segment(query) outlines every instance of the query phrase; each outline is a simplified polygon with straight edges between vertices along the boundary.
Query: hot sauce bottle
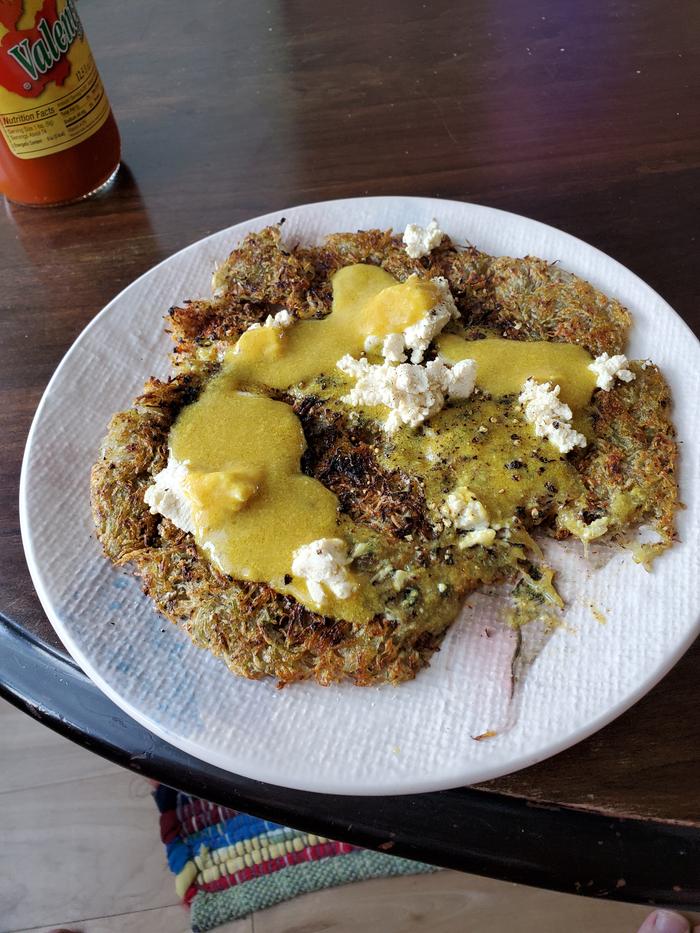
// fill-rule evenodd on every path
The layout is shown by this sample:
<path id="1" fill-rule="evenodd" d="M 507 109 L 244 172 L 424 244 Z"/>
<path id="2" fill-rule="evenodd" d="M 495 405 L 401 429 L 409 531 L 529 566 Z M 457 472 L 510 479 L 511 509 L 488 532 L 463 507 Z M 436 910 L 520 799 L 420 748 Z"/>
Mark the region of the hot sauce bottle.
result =
<path id="1" fill-rule="evenodd" d="M 0 0 L 0 191 L 13 201 L 33 205 L 52 205 L 78 200 L 95 192 L 110 180 L 118 168 L 120 156 L 119 133 L 73 0 Z"/>

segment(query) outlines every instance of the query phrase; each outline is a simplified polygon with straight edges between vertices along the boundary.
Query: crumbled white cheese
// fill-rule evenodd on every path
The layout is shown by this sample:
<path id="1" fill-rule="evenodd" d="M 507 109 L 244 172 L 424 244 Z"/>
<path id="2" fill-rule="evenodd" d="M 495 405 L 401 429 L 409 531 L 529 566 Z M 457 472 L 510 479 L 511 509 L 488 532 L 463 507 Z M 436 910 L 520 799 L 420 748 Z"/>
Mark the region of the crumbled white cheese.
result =
<path id="1" fill-rule="evenodd" d="M 574 430 L 570 424 L 572 413 L 568 405 L 559 400 L 560 387 L 558 384 L 551 390 L 549 382 L 542 384 L 530 378 L 524 384 L 518 402 L 523 406 L 526 421 L 534 426 L 536 437 L 546 437 L 561 453 L 567 453 L 576 446 L 585 447 L 587 442 L 584 435 Z"/>
<path id="2" fill-rule="evenodd" d="M 452 400 L 465 399 L 471 395 L 474 389 L 476 380 L 476 361 L 469 359 L 464 359 L 450 366 L 437 360 L 429 362 L 426 368 L 435 372 L 437 378 L 442 380 L 443 389 L 447 392 L 448 398 Z"/>
<path id="3" fill-rule="evenodd" d="M 625 382 L 630 382 L 636 378 L 634 373 L 626 368 L 628 361 L 624 354 L 620 354 L 609 357 L 606 351 L 591 363 L 587 368 L 596 374 L 596 386 L 605 391 L 609 391 L 616 377 Z"/>
<path id="4" fill-rule="evenodd" d="M 254 330 L 263 327 L 273 327 L 282 330 L 286 329 L 292 325 L 294 321 L 293 315 L 286 309 L 282 309 L 274 315 L 268 315 L 264 323 L 265 324 L 255 323 L 249 326 L 246 330 Z"/>
<path id="5" fill-rule="evenodd" d="M 152 485 L 146 488 L 143 498 L 152 514 L 159 514 L 168 519 L 177 527 L 186 533 L 197 534 L 197 518 L 201 519 L 208 498 L 216 500 L 219 505 L 224 504 L 233 511 L 241 509 L 255 496 L 258 486 L 257 480 L 251 475 L 247 476 L 234 470 L 205 472 L 193 471 L 188 460 L 180 461 L 171 454 L 166 467 L 154 476 Z M 213 541 L 206 540 L 200 543 L 217 565 L 223 562 Z"/>
<path id="6" fill-rule="evenodd" d="M 410 351 L 412 363 L 420 363 L 431 343 L 450 320 L 459 318 L 459 313 L 447 279 L 440 275 L 430 279 L 438 294 L 436 303 L 425 312 L 422 318 L 401 333 L 394 333 L 381 337 L 376 334 L 370 334 L 365 338 L 364 347 L 365 353 L 374 353 L 381 347 L 383 358 L 391 363 L 402 363 L 406 358 L 405 354 Z M 418 279 L 414 274 L 411 278 Z"/>
<path id="7" fill-rule="evenodd" d="M 443 231 L 439 228 L 435 218 L 424 228 L 416 224 L 407 224 L 403 236 L 403 241 L 406 252 L 410 258 L 417 259 L 427 255 L 440 244 L 444 236 Z"/>
<path id="8" fill-rule="evenodd" d="M 410 351 L 411 362 L 417 363 L 421 362 L 431 342 L 444 328 L 450 320 L 459 318 L 459 313 L 450 290 L 448 281 L 443 277 L 433 277 L 431 281 L 438 291 L 438 297 L 434 306 L 427 310 L 421 319 L 400 333 L 392 333 L 383 338 L 373 334 L 368 335 L 364 342 L 365 353 L 375 352 L 381 344 L 384 358 L 392 362 L 402 362 L 405 358 L 405 352 Z"/>
<path id="9" fill-rule="evenodd" d="M 456 527 L 461 530 L 472 530 L 489 527 L 489 516 L 483 505 L 467 487 L 462 486 L 457 488 L 447 496 L 442 510 L 446 516 L 450 518 Z"/>
<path id="10" fill-rule="evenodd" d="M 385 336 L 382 346 L 382 355 L 387 362 L 394 362 L 399 363 L 406 361 L 405 348 L 405 343 L 403 335 L 399 333 L 393 333 Z"/>
<path id="11" fill-rule="evenodd" d="M 463 360 L 450 367 L 437 360 L 429 362 L 426 366 L 404 363 L 395 366 L 389 363 L 378 365 L 371 364 L 365 359 L 355 359 L 347 354 L 336 364 L 342 372 L 357 380 L 351 392 L 341 400 L 348 404 L 369 406 L 384 405 L 391 410 L 384 426 L 387 431 L 393 431 L 403 423 L 415 428 L 443 407 L 447 398 L 456 399 L 468 397 L 473 390 L 476 376 L 476 363 L 472 360 Z"/>
<path id="12" fill-rule="evenodd" d="M 187 481 L 189 474 L 189 461 L 180 461 L 171 456 L 165 468 L 155 475 L 153 484 L 146 488 L 143 499 L 149 508 L 151 514 L 159 514 L 168 519 L 180 529 L 188 533 L 194 533 L 195 528 L 190 499 L 187 494 Z"/>
<path id="13" fill-rule="evenodd" d="M 460 486 L 451 492 L 447 497 L 441 511 L 446 518 L 459 530 L 468 532 L 460 538 L 459 547 L 464 548 L 479 545 L 489 546 L 494 542 L 496 531 L 489 527 L 489 517 L 486 509 L 474 494 L 465 486 Z"/>
<path id="14" fill-rule="evenodd" d="M 266 319 L 265 326 L 270 326 L 285 329 L 292 325 L 294 318 L 290 311 L 286 309 L 282 309 L 273 316 L 269 314 Z"/>
<path id="15" fill-rule="evenodd" d="M 559 421 L 549 426 L 546 436 L 555 447 L 562 453 L 568 453 L 575 447 L 585 447 L 587 443 L 585 436 L 571 427 L 568 423 Z"/>
<path id="16" fill-rule="evenodd" d="M 459 313 L 447 281 L 444 277 L 435 277 L 430 280 L 437 288 L 440 296 L 436 304 L 417 322 L 402 333 L 407 348 L 411 350 L 411 362 L 416 363 L 421 362 L 431 342 L 444 328 L 451 319 L 458 319 Z"/>
<path id="17" fill-rule="evenodd" d="M 346 567 L 351 563 L 346 542 L 336 538 L 321 538 L 300 547 L 294 552 L 291 570 L 294 575 L 304 578 L 311 598 L 319 605 L 323 605 L 327 597 L 326 589 L 341 600 L 351 596 L 357 585 L 350 580 Z"/>

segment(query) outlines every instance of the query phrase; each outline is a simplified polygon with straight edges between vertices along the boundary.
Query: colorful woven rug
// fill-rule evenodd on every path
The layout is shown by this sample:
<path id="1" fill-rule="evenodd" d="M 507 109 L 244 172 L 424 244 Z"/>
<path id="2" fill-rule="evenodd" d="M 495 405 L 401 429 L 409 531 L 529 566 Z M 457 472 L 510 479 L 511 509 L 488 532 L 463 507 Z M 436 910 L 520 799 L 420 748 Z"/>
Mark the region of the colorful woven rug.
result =
<path id="1" fill-rule="evenodd" d="M 168 864 L 174 875 L 177 893 L 190 908 L 192 933 L 200 933 L 305 893 L 371 878 L 431 872 L 436 870 L 433 866 L 363 849 L 302 832 L 207 802 L 159 784 L 153 795 L 160 811 L 161 838 L 166 847 Z"/>

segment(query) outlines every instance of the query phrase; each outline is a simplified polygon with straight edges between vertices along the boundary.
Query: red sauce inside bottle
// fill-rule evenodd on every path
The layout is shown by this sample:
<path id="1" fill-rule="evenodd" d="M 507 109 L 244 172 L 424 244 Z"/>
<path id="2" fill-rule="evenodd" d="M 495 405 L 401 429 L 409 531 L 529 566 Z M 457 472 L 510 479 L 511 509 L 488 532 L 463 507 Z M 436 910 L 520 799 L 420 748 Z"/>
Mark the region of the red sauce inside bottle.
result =
<path id="1" fill-rule="evenodd" d="M 101 128 L 93 135 L 69 149 L 31 160 L 20 159 L 11 153 L 4 139 L 0 135 L 0 188 L 10 200 L 24 204 L 41 205 L 55 204 L 79 199 L 96 190 L 112 176 L 119 164 L 120 158 L 120 137 L 112 111 Z"/>
<path id="2" fill-rule="evenodd" d="M 120 159 L 119 133 L 73 0 L 0 0 L 0 191 L 13 201 L 36 205 L 64 203 L 85 197 L 99 188 L 114 174 Z"/>

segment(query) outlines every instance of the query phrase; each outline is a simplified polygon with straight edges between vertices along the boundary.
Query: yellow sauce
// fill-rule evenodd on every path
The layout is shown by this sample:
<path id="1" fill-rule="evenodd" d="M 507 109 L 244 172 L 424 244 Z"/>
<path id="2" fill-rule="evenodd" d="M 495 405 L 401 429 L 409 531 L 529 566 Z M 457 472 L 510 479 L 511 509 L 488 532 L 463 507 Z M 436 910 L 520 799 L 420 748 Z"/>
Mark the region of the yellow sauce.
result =
<path id="1" fill-rule="evenodd" d="M 252 329 L 244 333 L 226 359 L 226 364 L 232 376 L 242 385 L 262 384 L 280 390 L 307 381 L 323 373 L 334 373 L 338 359 L 347 354 L 358 356 L 364 352 L 365 339 L 371 334 L 381 338 L 391 333 L 401 332 L 421 319 L 439 301 L 440 293 L 436 286 L 429 281 L 413 277 L 400 284 L 388 273 L 376 266 L 359 264 L 339 270 L 333 277 L 333 311 L 326 319 L 299 321 L 287 329 L 268 327 Z"/>
<path id="2" fill-rule="evenodd" d="M 319 538 L 343 538 L 350 548 L 377 541 L 377 534 L 340 514 L 337 497 L 318 481 L 302 474 L 299 463 L 306 446 L 301 424 L 289 405 L 244 391 L 264 387 L 281 390 L 310 381 L 323 374 L 337 376 L 336 363 L 344 354 L 362 355 L 367 335 L 383 336 L 402 331 L 421 319 L 441 297 L 433 283 L 413 277 L 398 286 L 390 274 L 375 266 L 356 265 L 341 269 L 333 278 L 333 309 L 324 320 L 295 321 L 289 328 L 262 327 L 247 331 L 226 357 L 222 373 L 209 384 L 198 400 L 184 409 L 170 433 L 171 454 L 180 461 L 189 461 L 188 491 L 198 545 L 231 577 L 266 583 L 315 610 L 350 621 L 366 621 L 385 610 L 370 581 L 357 571 L 351 578 L 357 585 L 353 596 L 341 601 L 330 593 L 321 607 L 312 600 L 303 579 L 291 575 L 293 551 Z M 581 486 L 576 470 L 548 441 L 537 438 L 520 414 L 515 397 L 528 377 L 561 385 L 561 397 L 578 413 L 588 406 L 596 378 L 587 368 L 591 358 L 583 349 L 566 344 L 518 342 L 494 338 L 468 342 L 451 334 L 438 339 L 441 356 L 452 363 L 468 357 L 477 361 L 477 395 L 446 407 L 417 431 L 401 428 L 376 453 L 381 465 L 421 477 L 433 521 L 440 523 L 440 505 L 454 486 L 467 486 L 487 509 L 492 526 L 508 528 L 519 509 L 533 515 L 543 497 L 559 505 L 576 498 Z M 401 560 L 410 560 L 411 546 L 402 542 L 393 549 L 394 573 L 401 574 Z M 436 566 L 429 571 L 430 579 L 451 581 L 459 569 Z M 327 392 L 326 401 L 340 408 L 343 380 L 338 378 Z M 365 411 L 369 417 L 386 417 L 386 409 Z M 396 576 L 397 593 L 406 583 Z"/>
<path id="3" fill-rule="evenodd" d="M 300 459 L 306 447 L 301 424 L 288 404 L 233 390 L 226 373 L 211 382 L 197 402 L 185 408 L 170 433 L 170 451 L 176 459 L 189 462 L 189 496 L 194 505 L 195 539 L 213 558 L 223 572 L 240 579 L 269 583 L 274 588 L 316 608 L 302 579 L 291 577 L 292 552 L 317 538 L 342 536 L 336 496 L 316 480 L 300 473 Z M 376 612 L 372 587 L 359 587 L 351 598 L 337 601 L 330 592 L 323 611 L 348 619 L 372 617 Z"/>
<path id="4" fill-rule="evenodd" d="M 467 341 L 455 335 L 445 335 L 437 338 L 437 347 L 442 358 L 452 363 L 465 359 L 474 359 L 477 365 L 477 386 L 494 397 L 520 393 L 524 382 L 529 378 L 561 387 L 560 398 L 570 406 L 574 412 L 587 406 L 596 383 L 596 376 L 588 367 L 592 357 L 578 345 L 540 341 L 518 341 L 494 338 L 472 341 Z"/>
<path id="5" fill-rule="evenodd" d="M 480 401 L 475 398 L 445 408 L 429 420 L 427 437 L 415 432 L 403 431 L 395 436 L 393 449 L 383 465 L 399 466 L 422 477 L 429 502 L 441 503 L 454 486 L 467 486 L 486 508 L 492 525 L 505 525 L 514 517 L 517 508 L 525 509 L 529 520 L 543 497 L 560 505 L 577 497 L 583 491 L 578 473 L 571 463 L 545 439 L 536 438 L 533 429 L 517 416 L 517 406 L 498 400 Z"/>

